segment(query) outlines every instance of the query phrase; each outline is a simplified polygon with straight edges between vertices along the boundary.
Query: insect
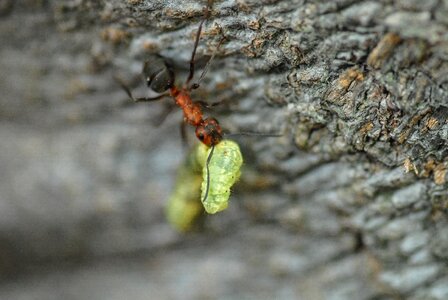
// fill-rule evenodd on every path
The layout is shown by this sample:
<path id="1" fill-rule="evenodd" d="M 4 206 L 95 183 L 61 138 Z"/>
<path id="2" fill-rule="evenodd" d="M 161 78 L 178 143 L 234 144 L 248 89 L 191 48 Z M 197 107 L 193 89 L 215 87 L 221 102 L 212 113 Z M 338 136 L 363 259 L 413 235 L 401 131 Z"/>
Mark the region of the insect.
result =
<path id="1" fill-rule="evenodd" d="M 198 148 L 203 144 L 198 144 L 189 154 L 184 162 L 178 171 L 175 187 L 169 199 L 165 210 L 165 214 L 168 221 L 175 229 L 181 232 L 186 232 L 192 229 L 196 222 L 196 221 L 201 215 L 204 209 L 200 201 L 202 180 L 202 167 L 198 160 Z"/>
<path id="2" fill-rule="evenodd" d="M 146 61 L 143 66 L 143 73 L 147 86 L 155 92 L 160 93 L 160 95 L 153 97 L 141 97 L 135 98 L 127 85 L 122 82 L 119 78 L 115 78 L 129 97 L 135 102 L 150 102 L 159 100 L 168 97 L 172 97 L 176 105 L 183 109 L 184 122 L 195 127 L 195 133 L 197 138 L 203 143 L 208 146 L 213 146 L 219 143 L 222 139 L 222 129 L 218 122 L 215 118 L 211 117 L 204 118 L 203 108 L 208 106 L 204 101 L 193 101 L 190 95 L 191 91 L 198 88 L 208 69 L 208 67 L 214 55 L 211 58 L 204 69 L 198 81 L 190 85 L 190 83 L 194 76 L 195 68 L 195 57 L 203 25 L 210 15 L 211 0 L 205 9 L 204 19 L 200 22 L 196 35 L 194 45 L 189 64 L 189 74 L 183 86 L 179 88 L 175 85 L 175 73 L 172 65 L 169 61 L 164 60 L 160 57 L 152 61 Z M 221 39 L 217 47 L 218 49 L 225 39 Z"/>
<path id="3" fill-rule="evenodd" d="M 177 230 L 183 232 L 189 231 L 194 225 L 196 221 L 201 215 L 204 209 L 207 213 L 214 214 L 227 208 L 230 195 L 231 188 L 238 179 L 240 175 L 240 170 L 243 160 L 238 144 L 230 140 L 223 140 L 213 148 L 208 147 L 203 144 L 197 144 L 187 157 L 185 161 L 179 169 L 174 190 L 169 199 L 166 209 L 166 216 L 169 223 Z M 215 152 L 213 156 L 209 156 L 211 151 Z"/>
<path id="4" fill-rule="evenodd" d="M 207 149 L 207 147 L 202 145 L 198 151 L 201 151 L 198 156 L 203 169 L 202 174 L 203 178 L 201 189 L 201 201 L 207 213 L 214 214 L 227 208 L 230 195 L 231 188 L 240 176 L 240 169 L 243 162 L 243 158 L 239 147 L 237 143 L 231 140 L 222 140 L 221 142 L 213 147 Z"/>

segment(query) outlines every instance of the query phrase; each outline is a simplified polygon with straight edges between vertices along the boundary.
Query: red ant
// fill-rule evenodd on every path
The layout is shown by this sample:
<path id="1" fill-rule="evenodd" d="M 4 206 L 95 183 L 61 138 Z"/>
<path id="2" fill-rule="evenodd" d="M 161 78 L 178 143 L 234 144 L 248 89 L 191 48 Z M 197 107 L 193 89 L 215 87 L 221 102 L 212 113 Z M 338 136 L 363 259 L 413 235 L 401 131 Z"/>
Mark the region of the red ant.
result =
<path id="1" fill-rule="evenodd" d="M 198 139 L 207 146 L 211 147 L 211 151 L 207 159 L 206 166 L 208 174 L 207 179 L 207 191 L 203 202 L 207 199 L 210 181 L 209 174 L 209 164 L 214 151 L 214 146 L 221 142 L 223 135 L 222 129 L 217 120 L 211 117 L 204 118 L 202 108 L 209 106 L 201 101 L 193 101 L 190 95 L 191 91 L 198 88 L 201 81 L 205 75 L 212 60 L 214 55 L 208 61 L 198 81 L 190 85 L 190 83 L 194 76 L 195 66 L 195 57 L 203 25 L 210 15 L 210 9 L 212 0 L 208 0 L 208 4 L 205 10 L 204 18 L 200 23 L 195 38 L 194 46 L 189 64 L 190 65 L 189 74 L 184 84 L 181 88 L 175 87 L 175 75 L 172 65 L 167 61 L 160 58 L 151 62 L 145 61 L 143 68 L 143 73 L 148 87 L 154 91 L 163 94 L 153 97 L 144 97 L 134 98 L 131 91 L 127 85 L 122 82 L 119 78 L 115 77 L 116 80 L 131 99 L 135 102 L 149 102 L 156 101 L 168 96 L 172 97 L 177 105 L 183 110 L 184 116 L 184 122 L 196 127 L 195 133 Z M 217 50 L 224 40 L 224 38 L 218 43 Z M 184 127 L 182 127 L 182 134 L 184 137 Z"/>
<path id="2" fill-rule="evenodd" d="M 221 127 L 216 119 L 212 117 L 204 118 L 202 108 L 211 106 L 206 103 L 201 101 L 193 101 L 190 95 L 191 91 L 198 88 L 201 81 L 207 72 L 211 62 L 214 57 L 214 53 L 210 58 L 197 82 L 190 85 L 190 83 L 194 76 L 195 66 L 195 57 L 203 25 L 210 15 L 210 9 L 212 0 L 208 0 L 208 4 L 205 10 L 204 18 L 200 23 L 195 38 L 194 46 L 189 64 L 189 74 L 184 84 L 181 88 L 175 87 L 175 76 L 172 64 L 160 57 L 151 62 L 145 61 L 143 68 L 143 73 L 148 87 L 154 91 L 163 94 L 153 97 L 146 97 L 134 98 L 128 86 L 122 82 L 119 78 L 115 78 L 130 98 L 135 102 L 149 102 L 156 101 L 168 96 L 172 97 L 177 105 L 183 110 L 184 116 L 184 122 L 195 127 L 195 134 L 200 141 L 212 149 L 209 154 L 206 161 L 207 175 L 207 188 L 203 203 L 207 198 L 210 180 L 209 164 L 213 155 L 215 146 L 223 140 L 223 132 Z M 280 136 L 276 134 L 247 133 L 227 134 L 230 135 L 249 135 L 272 136 Z M 224 36 L 218 44 L 217 48 L 218 50 L 225 38 Z"/>
<path id="3" fill-rule="evenodd" d="M 202 30 L 203 23 L 209 18 L 211 1 L 209 0 L 208 6 L 205 9 L 205 14 L 204 19 L 200 22 L 198 30 L 196 34 L 194 46 L 191 57 L 189 74 L 185 83 L 181 88 L 175 87 L 175 76 L 172 65 L 166 61 L 156 60 L 152 62 L 145 61 L 143 68 L 143 73 L 148 87 L 154 91 L 163 94 L 153 97 L 134 98 L 130 90 L 120 79 L 115 78 L 130 98 L 135 102 L 149 102 L 159 100 L 165 97 L 170 96 L 174 98 L 175 103 L 183 110 L 185 123 L 189 124 L 196 127 L 195 133 L 198 139 L 207 146 L 212 147 L 220 142 L 223 137 L 222 129 L 215 118 L 209 117 L 204 119 L 202 108 L 209 106 L 201 101 L 193 101 L 190 95 L 191 91 L 198 88 L 201 81 L 208 69 L 210 63 L 214 56 L 211 57 L 206 66 L 198 81 L 190 85 L 190 81 L 194 78 L 195 64 L 195 56 Z M 224 39 L 222 39 L 218 45 L 219 48 Z"/>

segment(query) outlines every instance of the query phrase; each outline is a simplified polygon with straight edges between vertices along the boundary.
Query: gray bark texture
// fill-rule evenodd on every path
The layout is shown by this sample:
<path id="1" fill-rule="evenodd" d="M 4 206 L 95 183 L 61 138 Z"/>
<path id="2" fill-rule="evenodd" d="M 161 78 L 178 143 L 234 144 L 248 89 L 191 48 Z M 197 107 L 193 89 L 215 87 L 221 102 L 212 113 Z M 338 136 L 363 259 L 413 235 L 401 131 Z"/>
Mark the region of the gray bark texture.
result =
<path id="1" fill-rule="evenodd" d="M 320 1 L 316 0 L 216 0 L 202 34 L 197 53 L 197 79 L 208 58 L 217 53 L 200 88 L 191 93 L 194 100 L 222 103 L 205 112 L 217 118 L 228 132 L 283 132 L 282 137 L 237 137 L 245 159 L 240 181 L 233 190 L 228 211 L 205 217 L 202 227 L 189 234 L 178 234 L 165 222 L 164 207 L 173 188 L 177 170 L 188 153 L 181 140 L 179 125 L 183 119 L 178 107 L 157 127 L 172 100 L 139 104 L 131 104 L 112 76 L 123 78 L 138 96 L 151 95 L 141 79 L 142 62 L 158 53 L 173 62 L 179 85 L 186 79 L 195 35 L 207 2 L 198 0 L 73 0 L 69 1 L 1 0 L 0 5 L 0 172 L 0 299 L 420 299 L 448 299 L 448 158 L 448 1 L 444 0 L 357 0 Z M 198 142 L 193 135 L 188 138 L 190 145 Z"/>

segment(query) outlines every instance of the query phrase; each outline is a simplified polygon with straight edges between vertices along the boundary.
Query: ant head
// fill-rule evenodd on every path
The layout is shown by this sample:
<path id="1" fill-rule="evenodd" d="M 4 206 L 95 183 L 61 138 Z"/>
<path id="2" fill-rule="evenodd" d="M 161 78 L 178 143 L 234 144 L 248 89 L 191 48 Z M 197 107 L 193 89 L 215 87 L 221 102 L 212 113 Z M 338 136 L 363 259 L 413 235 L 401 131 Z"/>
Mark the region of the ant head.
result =
<path id="1" fill-rule="evenodd" d="M 215 118 L 206 118 L 200 125 L 196 127 L 196 135 L 199 140 L 208 146 L 212 146 L 218 144 L 222 139 L 222 130 L 218 122 Z"/>
<path id="2" fill-rule="evenodd" d="M 147 83 L 147 86 L 157 93 L 161 93 L 169 89 L 174 85 L 175 77 L 172 65 L 171 63 L 165 60 L 160 56 L 155 56 L 150 60 L 145 62 L 143 68 L 143 74 Z"/>

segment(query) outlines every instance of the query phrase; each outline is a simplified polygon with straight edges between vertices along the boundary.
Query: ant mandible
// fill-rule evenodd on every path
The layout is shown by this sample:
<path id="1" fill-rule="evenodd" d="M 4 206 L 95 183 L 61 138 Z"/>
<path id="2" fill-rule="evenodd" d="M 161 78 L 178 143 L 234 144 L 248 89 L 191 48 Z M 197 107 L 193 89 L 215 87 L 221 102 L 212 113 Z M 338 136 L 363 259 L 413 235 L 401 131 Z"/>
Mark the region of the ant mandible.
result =
<path id="1" fill-rule="evenodd" d="M 218 122 L 215 118 L 211 117 L 204 118 L 202 109 L 208 105 L 201 101 L 193 101 L 190 95 L 191 91 L 198 88 L 200 83 L 207 71 L 210 63 L 214 56 L 211 57 L 204 69 L 199 79 L 196 83 L 190 84 L 194 76 L 195 68 L 195 57 L 203 25 L 210 15 L 211 0 L 209 0 L 207 7 L 204 8 L 205 11 L 203 20 L 200 23 L 195 38 L 194 46 L 191 56 L 189 74 L 184 84 L 181 88 L 175 87 L 175 74 L 172 65 L 165 60 L 145 61 L 143 68 L 143 74 L 148 87 L 154 91 L 163 94 L 153 97 L 148 97 L 134 98 L 129 87 L 118 78 L 116 79 L 128 96 L 135 102 L 149 102 L 156 101 L 169 96 L 173 98 L 176 104 L 183 110 L 184 118 L 184 122 L 195 127 L 195 134 L 198 139 L 213 150 L 214 146 L 220 142 L 223 138 L 223 134 L 222 129 Z M 219 42 L 217 49 L 219 48 L 224 39 Z M 212 159 L 210 154 L 208 160 Z"/>

